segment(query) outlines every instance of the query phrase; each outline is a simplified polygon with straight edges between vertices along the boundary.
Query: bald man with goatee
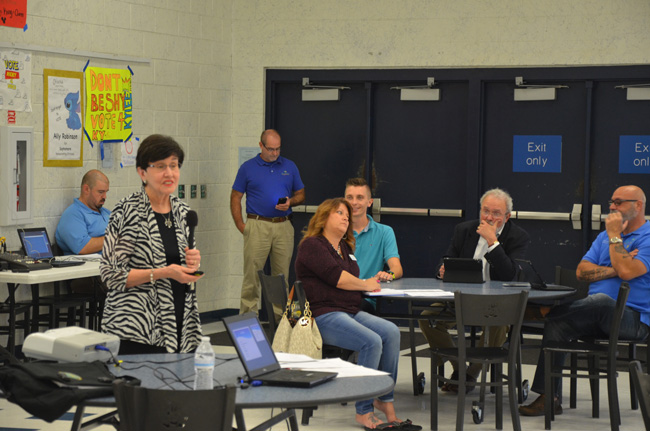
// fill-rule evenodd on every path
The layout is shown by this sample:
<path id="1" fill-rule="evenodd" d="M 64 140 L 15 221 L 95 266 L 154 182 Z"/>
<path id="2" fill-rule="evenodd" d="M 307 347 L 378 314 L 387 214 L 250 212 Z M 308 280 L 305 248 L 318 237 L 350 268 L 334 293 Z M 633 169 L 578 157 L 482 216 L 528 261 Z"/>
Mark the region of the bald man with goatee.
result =
<path id="1" fill-rule="evenodd" d="M 576 273 L 579 280 L 589 282 L 589 295 L 584 299 L 552 308 L 546 317 L 542 347 L 553 342 L 568 342 L 584 337 L 605 338 L 609 335 L 618 292 L 623 280 L 629 283 L 630 291 L 621 324 L 619 337 L 626 340 L 643 340 L 648 336 L 650 321 L 650 228 L 650 223 L 645 220 L 646 195 L 638 186 L 628 185 L 615 190 L 609 202 L 610 212 L 605 221 L 606 230 L 600 233 L 578 265 Z M 544 393 L 544 356 L 541 352 L 531 390 L 541 394 L 533 403 L 519 408 L 520 414 L 528 416 L 544 416 L 545 397 L 550 395 Z M 553 397 L 555 414 L 562 414 L 559 395 L 561 391 L 561 378 L 555 380 L 556 391 Z M 554 364 L 563 364 L 566 354 L 556 354 L 553 359 Z"/>
<path id="2" fill-rule="evenodd" d="M 104 235 L 111 211 L 103 207 L 109 188 L 109 180 L 100 170 L 89 170 L 82 179 L 80 196 L 63 212 L 55 234 L 57 244 L 65 255 L 81 255 L 101 252 L 104 240 Z"/>

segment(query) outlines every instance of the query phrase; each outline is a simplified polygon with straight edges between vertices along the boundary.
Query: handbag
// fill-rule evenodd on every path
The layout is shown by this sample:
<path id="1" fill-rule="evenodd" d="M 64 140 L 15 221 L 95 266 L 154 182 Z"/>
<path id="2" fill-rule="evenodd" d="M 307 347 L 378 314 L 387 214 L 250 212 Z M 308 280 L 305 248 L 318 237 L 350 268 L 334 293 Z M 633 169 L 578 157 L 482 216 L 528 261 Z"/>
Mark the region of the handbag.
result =
<path id="1" fill-rule="evenodd" d="M 322 359 L 322 339 L 315 320 L 312 316 L 308 301 L 305 301 L 305 309 L 301 316 L 297 321 L 287 316 L 294 316 L 295 304 L 293 301 L 294 287 L 292 287 L 288 297 L 286 307 L 276 331 L 271 348 L 276 352 L 282 352 L 307 355 L 315 359 Z"/>
<path id="2" fill-rule="evenodd" d="M 312 316 L 308 301 L 305 301 L 305 309 L 302 317 L 296 323 L 291 332 L 288 353 L 299 354 L 303 354 L 309 356 L 314 359 L 322 359 L 322 346 L 323 344 L 321 335 L 315 320 Z"/>

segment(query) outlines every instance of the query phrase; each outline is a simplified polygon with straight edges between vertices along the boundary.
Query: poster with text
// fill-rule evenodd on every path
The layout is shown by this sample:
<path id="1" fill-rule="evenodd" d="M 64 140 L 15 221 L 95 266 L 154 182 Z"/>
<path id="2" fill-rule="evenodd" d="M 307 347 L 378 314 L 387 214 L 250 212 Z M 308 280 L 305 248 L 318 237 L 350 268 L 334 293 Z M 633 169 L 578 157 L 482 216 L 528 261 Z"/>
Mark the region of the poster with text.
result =
<path id="1" fill-rule="evenodd" d="M 0 25 L 10 27 L 14 27 L 24 29 L 26 30 L 27 0 L 0 0 Z"/>
<path id="2" fill-rule="evenodd" d="M 121 161 L 121 167 L 136 166 L 136 158 L 137 152 L 139 145 L 139 138 L 131 136 L 131 139 L 124 141 L 122 146 Z"/>
<path id="3" fill-rule="evenodd" d="M 83 76 L 82 72 L 65 71 L 49 69 L 44 69 L 44 139 L 43 166 L 83 166 L 83 133 L 82 114 L 83 88 L 82 84 Z"/>
<path id="4" fill-rule="evenodd" d="M 2 76 L 0 76 L 0 109 L 24 112 L 31 112 L 31 54 L 15 50 L 5 50 L 0 52 L 0 56 L 2 60 Z"/>
<path id="5" fill-rule="evenodd" d="M 122 142 L 128 139 L 132 132 L 132 97 L 131 74 L 130 70 L 115 69 L 88 67 L 85 72 L 86 102 L 85 130 L 89 138 L 93 141 L 117 141 Z"/>

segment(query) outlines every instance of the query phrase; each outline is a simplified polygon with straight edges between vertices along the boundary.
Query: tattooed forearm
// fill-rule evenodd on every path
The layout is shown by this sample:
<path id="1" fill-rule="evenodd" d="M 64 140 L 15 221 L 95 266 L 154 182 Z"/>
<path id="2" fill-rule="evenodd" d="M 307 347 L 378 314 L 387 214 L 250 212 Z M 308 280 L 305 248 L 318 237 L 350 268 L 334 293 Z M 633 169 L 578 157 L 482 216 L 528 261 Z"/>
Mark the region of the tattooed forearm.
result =
<path id="1" fill-rule="evenodd" d="M 623 256 L 621 257 L 625 259 L 631 257 L 627 250 L 624 247 L 622 243 L 618 243 L 620 244 L 616 244 L 613 251 L 619 254 Z"/>
<path id="2" fill-rule="evenodd" d="M 582 281 L 593 282 L 598 281 L 612 277 L 611 273 L 613 270 L 612 268 L 598 267 L 599 268 L 585 270 L 581 270 L 578 278 Z"/>

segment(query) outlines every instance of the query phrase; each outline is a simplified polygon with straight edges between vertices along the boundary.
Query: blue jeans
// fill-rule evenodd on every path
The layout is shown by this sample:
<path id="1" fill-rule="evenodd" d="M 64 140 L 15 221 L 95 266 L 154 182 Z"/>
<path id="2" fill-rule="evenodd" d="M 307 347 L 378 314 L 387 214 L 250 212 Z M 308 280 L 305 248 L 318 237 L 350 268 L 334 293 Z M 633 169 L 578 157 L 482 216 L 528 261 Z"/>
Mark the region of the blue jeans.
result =
<path id="1" fill-rule="evenodd" d="M 617 301 L 602 293 L 597 293 L 580 300 L 554 307 L 546 317 L 542 343 L 542 348 L 548 341 L 567 342 L 582 337 L 608 338 L 612 322 L 612 317 Z M 622 319 L 619 335 L 619 339 L 626 340 L 637 340 L 641 341 L 647 337 L 649 327 L 641 322 L 639 313 L 626 306 Z M 544 355 L 543 349 L 540 353 L 533 383 L 531 390 L 540 394 L 544 394 Z M 553 360 L 554 364 L 559 365 L 564 364 L 566 354 L 555 354 Z M 555 395 L 561 397 L 561 378 L 556 378 L 554 384 L 557 390 Z"/>
<path id="2" fill-rule="evenodd" d="M 359 352 L 357 365 L 388 372 L 396 383 L 399 357 L 400 341 L 400 332 L 396 325 L 384 319 L 360 310 L 357 314 L 342 312 L 332 312 L 316 317 L 316 321 L 322 337 L 323 343 Z M 356 413 L 362 415 L 373 411 L 373 399 L 356 402 Z M 378 398 L 384 402 L 392 402 L 394 396 L 393 391 Z"/>

